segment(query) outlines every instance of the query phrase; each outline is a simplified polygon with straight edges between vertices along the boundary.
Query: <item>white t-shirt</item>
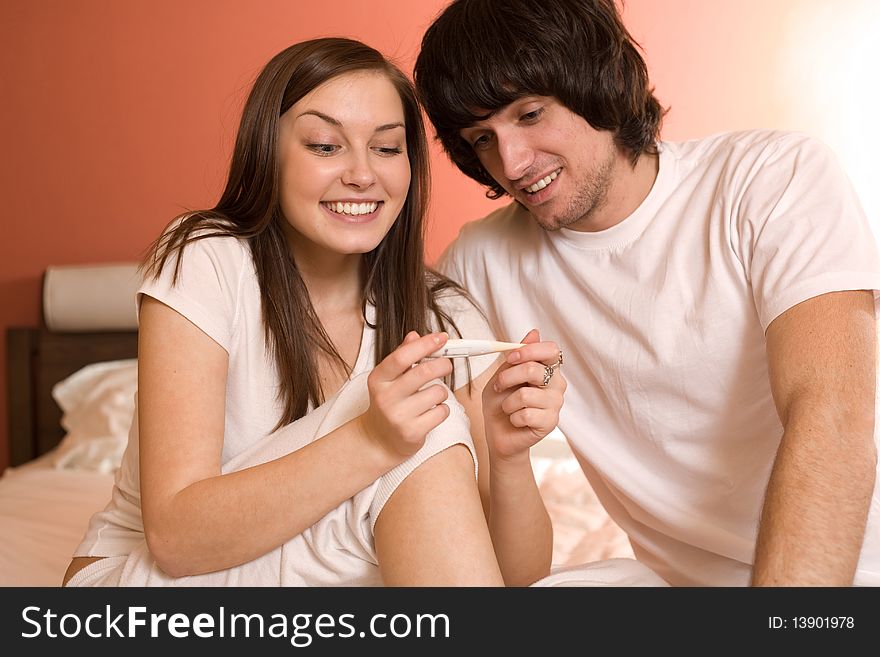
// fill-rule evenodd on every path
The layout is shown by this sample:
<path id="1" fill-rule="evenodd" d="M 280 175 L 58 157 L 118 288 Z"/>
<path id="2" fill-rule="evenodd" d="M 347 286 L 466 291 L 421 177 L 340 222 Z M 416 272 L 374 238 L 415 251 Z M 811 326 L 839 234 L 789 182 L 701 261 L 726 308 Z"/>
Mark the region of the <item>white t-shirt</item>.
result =
<path id="1" fill-rule="evenodd" d="M 374 330 L 365 325 L 357 360 L 349 381 L 334 396 L 299 420 L 271 433 L 283 410 L 278 394 L 279 382 L 276 366 L 265 346 L 258 282 L 247 242 L 232 237 L 214 237 L 198 240 L 185 248 L 178 282 L 172 285 L 174 259 L 170 259 L 158 280 L 146 280 L 137 293 L 158 299 L 190 320 L 223 348 L 229 356 L 222 463 L 224 472 L 253 466 L 302 447 L 365 411 L 370 404 L 365 379 L 374 365 Z M 140 507 L 137 409 L 122 464 L 117 473 L 111 501 L 105 509 L 92 518 L 87 534 L 73 556 L 131 556 L 121 581 L 133 585 L 262 584 L 265 572 L 281 574 L 275 585 L 364 585 L 381 583 L 373 543 L 373 526 L 384 504 L 404 478 L 426 459 L 454 444 L 463 443 L 474 453 L 466 414 L 453 395 L 449 395 L 450 417 L 430 433 L 422 449 L 284 546 L 248 564 L 218 574 L 173 580 L 156 568 L 146 548 Z M 439 301 L 465 337 L 493 339 L 484 319 L 468 300 L 445 291 Z M 494 360 L 492 356 L 470 359 L 472 377 L 477 378 Z M 460 361 L 456 361 L 456 386 L 466 385 L 467 379 Z M 368 319 L 374 324 L 374 307 L 368 307 Z"/>
<path id="2" fill-rule="evenodd" d="M 522 207 L 514 203 L 466 226 L 441 259 L 441 271 L 466 287 L 485 312 L 500 340 L 517 339 L 533 326 L 561 345 L 568 387 L 560 424 L 593 487 L 614 520 L 628 533 L 636 556 L 673 585 L 747 585 L 763 497 L 782 431 L 769 386 L 765 331 L 774 318 L 801 301 L 831 291 L 880 288 L 880 268 L 875 241 L 851 185 L 827 147 L 802 134 L 757 131 L 719 135 L 685 143 L 661 143 L 658 176 L 645 201 L 623 222 L 601 232 L 543 231 Z M 880 486 L 875 488 L 856 584 L 880 585 Z"/>

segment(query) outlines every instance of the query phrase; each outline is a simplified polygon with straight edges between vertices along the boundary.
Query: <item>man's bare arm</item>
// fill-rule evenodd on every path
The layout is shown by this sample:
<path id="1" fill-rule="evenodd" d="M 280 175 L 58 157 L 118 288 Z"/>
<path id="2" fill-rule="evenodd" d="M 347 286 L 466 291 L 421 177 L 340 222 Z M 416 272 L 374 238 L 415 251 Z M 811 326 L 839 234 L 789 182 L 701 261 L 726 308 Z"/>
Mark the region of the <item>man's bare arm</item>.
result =
<path id="1" fill-rule="evenodd" d="M 772 392 L 784 429 L 766 493 L 759 530 L 752 581 L 753 585 L 810 586 L 844 586 L 852 584 L 862 544 L 875 478 L 877 453 L 873 438 L 876 358 L 876 334 L 872 291 L 848 291 L 820 295 L 791 308 L 772 322 L 767 331 L 767 348 Z"/>

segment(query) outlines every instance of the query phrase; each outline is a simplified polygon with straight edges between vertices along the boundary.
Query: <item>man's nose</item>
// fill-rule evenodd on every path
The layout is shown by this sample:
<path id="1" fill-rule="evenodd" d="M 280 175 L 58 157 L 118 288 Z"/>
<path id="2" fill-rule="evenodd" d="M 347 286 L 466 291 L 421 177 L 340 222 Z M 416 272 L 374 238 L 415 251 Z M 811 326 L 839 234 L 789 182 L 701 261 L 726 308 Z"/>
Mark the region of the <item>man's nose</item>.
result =
<path id="1" fill-rule="evenodd" d="M 503 167 L 503 171 L 506 178 L 511 181 L 516 181 L 523 177 L 531 166 L 534 160 L 534 152 L 530 146 L 523 140 L 514 136 L 498 136 L 498 152 Z"/>

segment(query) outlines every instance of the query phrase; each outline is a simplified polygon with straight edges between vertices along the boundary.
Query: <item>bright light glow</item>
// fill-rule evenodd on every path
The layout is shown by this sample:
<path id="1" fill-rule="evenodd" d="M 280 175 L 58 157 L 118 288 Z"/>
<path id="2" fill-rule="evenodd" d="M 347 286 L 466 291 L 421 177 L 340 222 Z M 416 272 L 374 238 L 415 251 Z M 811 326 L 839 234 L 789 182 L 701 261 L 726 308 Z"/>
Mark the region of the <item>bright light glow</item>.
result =
<path id="1" fill-rule="evenodd" d="M 835 150 L 858 192 L 876 237 L 880 238 L 880 131 L 878 124 L 880 101 L 880 4 L 875 0 L 844 0 L 840 2 L 825 0 L 802 0 L 794 9 L 782 43 L 780 65 L 780 89 L 783 93 L 783 113 L 788 124 L 822 139 Z"/>

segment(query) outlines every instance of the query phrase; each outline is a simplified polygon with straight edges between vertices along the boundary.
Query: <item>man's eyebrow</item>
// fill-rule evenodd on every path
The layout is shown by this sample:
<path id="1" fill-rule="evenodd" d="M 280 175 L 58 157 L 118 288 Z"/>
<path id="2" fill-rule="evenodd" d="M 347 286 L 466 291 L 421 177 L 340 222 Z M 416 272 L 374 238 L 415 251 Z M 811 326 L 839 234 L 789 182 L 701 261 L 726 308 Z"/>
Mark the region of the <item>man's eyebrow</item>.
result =
<path id="1" fill-rule="evenodd" d="M 506 104 L 497 107 L 493 109 L 487 109 L 472 107 L 467 108 L 469 115 L 469 122 L 458 129 L 462 130 L 474 127 L 477 123 L 489 120 L 507 108 L 519 103 L 526 103 L 535 101 L 540 97 L 536 94 L 524 94 L 518 96 Z"/>
<path id="2" fill-rule="evenodd" d="M 489 120 L 499 112 L 500 108 L 499 109 L 491 110 L 485 113 L 479 114 L 472 110 L 468 124 L 460 126 L 459 130 L 463 130 L 480 127 L 477 123 Z"/>
<path id="3" fill-rule="evenodd" d="M 296 117 L 299 118 L 306 115 L 315 116 L 330 124 L 341 128 L 343 124 L 338 120 L 317 110 L 306 110 Z M 405 129 L 405 124 L 402 122 L 393 122 L 395 123 L 382 124 L 375 129 L 375 132 L 381 132 L 391 130 L 400 127 Z"/>

